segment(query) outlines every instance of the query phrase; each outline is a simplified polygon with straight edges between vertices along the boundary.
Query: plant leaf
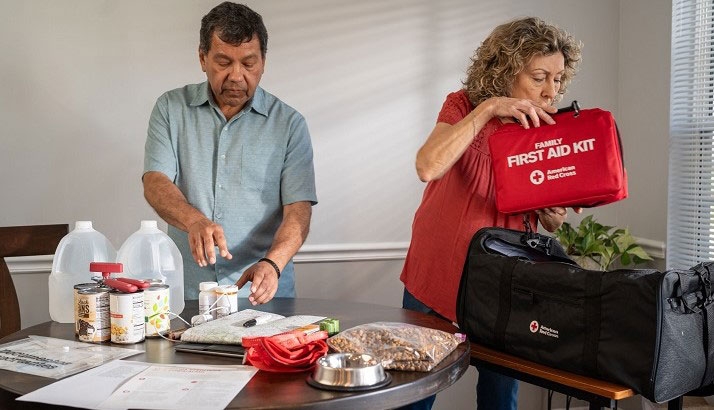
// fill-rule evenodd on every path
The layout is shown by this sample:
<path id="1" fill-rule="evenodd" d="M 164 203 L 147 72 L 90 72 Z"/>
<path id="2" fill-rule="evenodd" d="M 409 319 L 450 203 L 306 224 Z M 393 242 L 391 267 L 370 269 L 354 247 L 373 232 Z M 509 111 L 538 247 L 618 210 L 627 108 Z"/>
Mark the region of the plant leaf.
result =
<path id="1" fill-rule="evenodd" d="M 625 253 L 623 253 L 620 258 L 620 260 L 623 266 L 627 266 L 631 264 L 632 262 L 629 254 Z"/>
<path id="2" fill-rule="evenodd" d="M 631 235 L 628 228 L 619 228 L 598 223 L 591 214 L 582 219 L 579 225 L 574 228 L 570 223 L 564 223 L 555 233 L 556 237 L 566 250 L 569 255 L 587 257 L 595 261 L 604 269 L 608 269 L 612 263 L 619 260 L 623 267 L 653 259 L 636 242 L 635 238 Z"/>
<path id="3" fill-rule="evenodd" d="M 642 260 L 642 262 L 634 262 L 637 263 L 643 263 L 644 261 L 653 260 L 653 259 L 643 248 L 639 246 L 635 246 L 627 251 L 627 253 L 633 256 L 638 259 Z"/>

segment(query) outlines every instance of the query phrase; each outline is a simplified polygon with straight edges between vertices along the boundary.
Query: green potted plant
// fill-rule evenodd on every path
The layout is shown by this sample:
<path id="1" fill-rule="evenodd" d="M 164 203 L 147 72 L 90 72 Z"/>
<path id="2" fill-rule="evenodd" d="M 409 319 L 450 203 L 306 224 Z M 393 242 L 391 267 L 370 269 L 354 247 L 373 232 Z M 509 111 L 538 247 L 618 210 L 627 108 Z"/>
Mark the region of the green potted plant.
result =
<path id="1" fill-rule="evenodd" d="M 554 233 L 557 239 L 565 249 L 568 254 L 579 264 L 585 268 L 592 269 L 608 270 L 617 260 L 622 267 L 639 264 L 653 259 L 641 246 L 637 245 L 634 238 L 627 229 L 617 228 L 600 224 L 594 220 L 591 214 L 581 221 L 577 228 L 573 228 L 569 223 L 565 223 Z"/>

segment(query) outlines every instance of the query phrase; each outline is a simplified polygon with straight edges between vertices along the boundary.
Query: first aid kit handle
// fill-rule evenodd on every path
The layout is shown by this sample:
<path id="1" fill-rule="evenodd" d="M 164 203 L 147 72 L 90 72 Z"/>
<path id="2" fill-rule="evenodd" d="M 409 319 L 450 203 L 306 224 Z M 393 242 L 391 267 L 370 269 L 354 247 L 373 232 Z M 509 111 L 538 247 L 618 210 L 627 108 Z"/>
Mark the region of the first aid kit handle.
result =
<path id="1" fill-rule="evenodd" d="M 557 114 L 559 114 L 569 112 L 574 112 L 574 117 L 578 117 L 580 113 L 580 107 L 577 101 L 578 100 L 573 100 L 570 106 L 558 109 Z"/>

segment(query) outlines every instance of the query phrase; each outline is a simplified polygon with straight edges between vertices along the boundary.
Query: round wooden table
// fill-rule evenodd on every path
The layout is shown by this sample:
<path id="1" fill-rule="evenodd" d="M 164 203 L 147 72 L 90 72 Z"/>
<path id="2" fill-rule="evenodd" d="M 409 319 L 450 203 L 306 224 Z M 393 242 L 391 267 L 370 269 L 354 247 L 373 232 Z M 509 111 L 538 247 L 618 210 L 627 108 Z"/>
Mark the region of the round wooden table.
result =
<path id="1" fill-rule="evenodd" d="M 402 406 L 434 394 L 454 384 L 467 370 L 470 358 L 468 342 L 463 342 L 435 368 L 428 372 L 389 371 L 393 381 L 385 387 L 363 392 L 339 392 L 317 389 L 305 382 L 310 372 L 285 374 L 259 371 L 229 404 L 228 409 L 281 409 L 285 408 L 320 409 L 387 409 Z M 434 316 L 393 307 L 344 301 L 308 299 L 277 298 L 266 304 L 253 307 L 241 298 L 239 309 L 248 308 L 285 315 L 316 315 L 339 319 L 341 331 L 362 324 L 381 321 L 409 323 L 450 332 L 459 331 L 452 324 Z M 190 353 L 176 353 L 173 347 L 174 343 L 160 338 L 152 338 L 134 345 L 117 345 L 146 351 L 126 359 L 154 363 L 199 364 L 241 364 L 239 359 Z M 50 408 L 44 404 L 24 402 L 14 402 L 13 398 L 51 384 L 54 380 L 42 377 L 0 370 L 0 408 Z M 20 331 L 1 339 L 1 344 L 33 335 L 37 335 L 74 340 L 73 325 L 47 322 Z M 183 316 L 189 318 L 197 312 L 197 301 L 187 301 Z M 175 320 L 171 323 L 174 329 L 182 327 L 182 322 Z"/>

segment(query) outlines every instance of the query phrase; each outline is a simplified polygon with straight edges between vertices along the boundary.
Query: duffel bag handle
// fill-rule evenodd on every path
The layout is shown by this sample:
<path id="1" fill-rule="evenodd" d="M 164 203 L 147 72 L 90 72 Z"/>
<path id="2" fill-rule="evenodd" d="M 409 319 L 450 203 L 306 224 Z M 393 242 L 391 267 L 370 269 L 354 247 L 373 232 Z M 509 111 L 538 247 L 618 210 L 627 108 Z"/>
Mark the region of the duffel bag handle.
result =
<path id="1" fill-rule="evenodd" d="M 536 234 L 532 229 L 530 222 L 530 218 L 529 214 L 523 214 L 523 224 L 525 229 L 525 233 L 521 238 L 521 243 L 530 247 L 534 249 L 539 250 L 543 252 L 548 256 L 550 256 L 552 252 L 552 238 L 548 236 Z"/>
<path id="2" fill-rule="evenodd" d="M 535 249 L 541 249 L 548 257 L 551 253 L 551 244 L 552 238 L 542 235 L 535 235 L 531 237 L 523 236 L 522 240 L 526 246 L 527 245 Z"/>
<path id="3" fill-rule="evenodd" d="M 711 280 L 711 262 L 701 263 L 688 270 L 695 275 L 700 289 L 686 293 L 683 288 L 685 280 L 679 273 L 679 284 L 678 296 L 667 299 L 672 309 L 677 310 L 683 307 L 683 313 L 699 313 L 707 306 L 714 302 L 713 290 Z M 691 280 L 685 281 L 691 284 Z"/>
<path id="4" fill-rule="evenodd" d="M 676 311 L 682 308 L 681 313 L 700 313 L 703 309 L 706 304 L 705 301 L 707 300 L 699 297 L 694 292 L 689 294 L 683 295 L 678 297 L 668 298 L 667 300 L 669 303 L 671 308 Z"/>
<path id="5" fill-rule="evenodd" d="M 711 276 L 710 267 L 711 263 L 700 263 L 695 266 L 692 269 L 699 277 L 700 282 L 704 290 L 706 299 L 710 299 L 712 293 L 711 280 Z"/>

